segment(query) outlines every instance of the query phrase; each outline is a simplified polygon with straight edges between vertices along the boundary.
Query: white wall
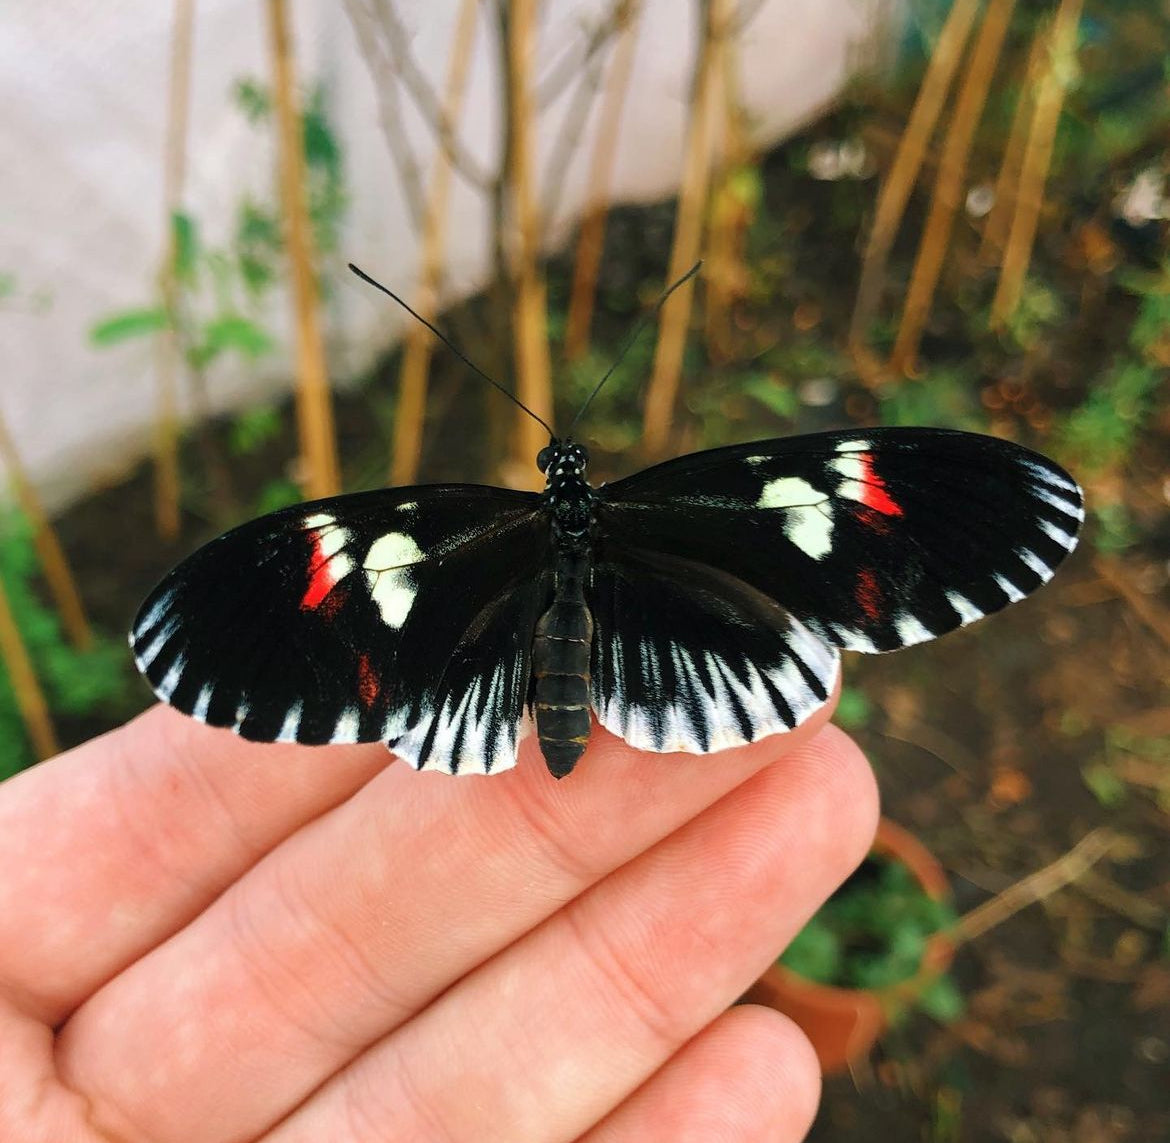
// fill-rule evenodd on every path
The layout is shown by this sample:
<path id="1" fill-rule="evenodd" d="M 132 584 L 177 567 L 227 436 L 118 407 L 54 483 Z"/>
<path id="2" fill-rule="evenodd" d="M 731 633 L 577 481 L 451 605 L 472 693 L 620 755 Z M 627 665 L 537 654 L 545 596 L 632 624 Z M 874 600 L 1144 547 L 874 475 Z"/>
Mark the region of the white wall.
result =
<path id="1" fill-rule="evenodd" d="M 117 310 L 151 303 L 163 237 L 162 170 L 172 4 L 163 0 L 58 0 L 51 4 L 6 5 L 0 31 L 0 272 L 16 276 L 18 293 L 0 301 L 0 407 L 38 487 L 55 504 L 123 471 L 148 447 L 154 395 L 151 349 L 147 340 L 96 351 L 86 336 L 94 321 Z M 301 79 L 325 81 L 344 150 L 350 196 L 343 253 L 409 295 L 417 269 L 417 246 L 380 125 L 375 87 L 341 5 L 294 0 L 291 11 Z M 198 0 L 186 204 L 211 241 L 224 241 L 243 191 L 271 201 L 273 157 L 228 98 L 234 81 L 248 75 L 267 81 L 269 62 L 261 0 Z M 766 0 L 740 40 L 745 104 L 760 141 L 776 140 L 833 100 L 890 8 L 882 0 Z M 619 199 L 643 200 L 666 196 L 677 183 L 694 41 L 694 2 L 646 0 L 618 154 L 614 190 Z M 394 339 L 401 320 L 363 286 L 343 283 L 328 319 L 335 375 L 348 376 Z M 453 195 L 447 297 L 478 289 L 488 268 L 486 207 L 479 195 L 457 180 Z M 462 138 L 486 166 L 494 163 L 497 137 L 495 54 L 486 11 L 480 18 Z M 441 88 L 458 0 L 398 0 L 419 62 Z M 546 0 L 538 57 L 544 72 L 609 5 L 609 0 Z M 263 376 L 225 362 L 212 376 L 213 403 L 226 408 L 287 383 L 287 362 L 266 358 Z M 581 202 L 589 132 L 568 176 L 557 232 L 564 234 Z M 562 98 L 537 124 L 540 153 L 546 155 L 568 103 Z M 431 166 L 427 132 L 413 112 L 406 123 L 425 171 Z M 287 328 L 287 303 L 274 296 L 267 322 L 281 333 Z"/>

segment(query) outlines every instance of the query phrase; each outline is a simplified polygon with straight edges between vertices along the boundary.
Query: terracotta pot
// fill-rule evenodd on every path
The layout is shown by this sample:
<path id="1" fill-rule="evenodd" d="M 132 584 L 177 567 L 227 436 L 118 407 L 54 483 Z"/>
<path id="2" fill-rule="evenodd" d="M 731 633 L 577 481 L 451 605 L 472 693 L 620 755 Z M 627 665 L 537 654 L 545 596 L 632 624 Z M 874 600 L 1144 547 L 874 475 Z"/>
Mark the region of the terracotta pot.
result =
<path id="1" fill-rule="evenodd" d="M 773 964 L 743 997 L 741 1002 L 765 1005 L 789 1016 L 801 1027 L 815 1048 L 824 1074 L 836 1073 L 867 1054 L 888 1025 L 888 1013 L 897 1006 L 910 1004 L 923 988 L 950 966 L 954 949 L 944 934 L 936 934 L 928 940 L 922 964 L 916 976 L 881 992 L 833 987 L 806 980 L 779 964 Z M 885 818 L 881 819 L 871 852 L 905 864 L 930 897 L 941 901 L 949 896 L 949 885 L 941 865 L 913 834 Z"/>

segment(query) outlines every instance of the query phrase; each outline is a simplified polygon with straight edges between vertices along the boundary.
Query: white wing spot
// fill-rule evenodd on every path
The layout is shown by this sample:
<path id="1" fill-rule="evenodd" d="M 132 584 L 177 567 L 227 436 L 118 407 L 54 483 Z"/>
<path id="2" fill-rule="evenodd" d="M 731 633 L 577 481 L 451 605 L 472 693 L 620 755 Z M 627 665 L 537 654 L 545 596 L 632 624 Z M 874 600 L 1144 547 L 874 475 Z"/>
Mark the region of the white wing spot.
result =
<path id="1" fill-rule="evenodd" d="M 330 738 L 330 743 L 349 743 L 356 742 L 359 731 L 360 721 L 360 715 L 358 709 L 354 706 L 346 707 L 338 719 Z"/>
<path id="2" fill-rule="evenodd" d="M 303 708 L 302 700 L 297 700 L 287 712 L 283 721 L 281 727 L 274 740 L 278 742 L 296 742 Z"/>
<path id="3" fill-rule="evenodd" d="M 1039 558 L 1035 553 L 1028 549 L 1017 549 L 1016 556 L 1045 582 L 1052 578 L 1053 573 L 1052 569 Z"/>
<path id="4" fill-rule="evenodd" d="M 305 518 L 304 525 L 307 529 L 322 529 L 330 527 L 336 523 L 336 518 L 326 513 L 315 513 Z"/>
<path id="5" fill-rule="evenodd" d="M 993 578 L 998 587 L 1000 588 L 1012 603 L 1017 602 L 1025 598 L 1025 593 L 1023 592 L 1001 574 L 996 574 Z"/>
<path id="6" fill-rule="evenodd" d="M 894 625 L 897 632 L 904 645 L 912 645 L 930 640 L 936 637 L 914 616 L 906 612 L 897 618 Z"/>
<path id="7" fill-rule="evenodd" d="M 827 500 L 827 496 L 800 477 L 780 477 L 770 481 L 765 485 L 757 502 L 757 507 L 766 509 L 806 507 L 822 503 Z"/>
<path id="8" fill-rule="evenodd" d="M 856 452 L 863 452 L 868 451 L 872 448 L 871 441 L 863 439 L 852 439 L 839 442 L 836 448 L 837 454 Z"/>
<path id="9" fill-rule="evenodd" d="M 1042 531 L 1059 545 L 1069 551 L 1076 546 L 1076 538 L 1046 520 L 1040 520 L 1039 525 Z"/>
<path id="10" fill-rule="evenodd" d="M 363 564 L 371 595 L 378 607 L 383 622 L 396 630 L 403 627 L 418 593 L 408 568 L 424 559 L 424 554 L 413 539 L 404 533 L 392 532 L 382 536 L 371 545 Z"/>
<path id="11" fill-rule="evenodd" d="M 169 701 L 180 681 L 186 664 L 186 656 L 180 653 L 156 688 L 156 694 L 165 701 Z"/>
<path id="12" fill-rule="evenodd" d="M 212 683 L 206 683 L 200 690 L 190 715 L 197 720 L 202 722 L 206 721 L 213 689 Z"/>
<path id="13" fill-rule="evenodd" d="M 958 592 L 948 590 L 945 594 L 951 606 L 960 617 L 964 625 L 974 622 L 984 617 L 984 613 L 972 604 L 970 600 Z"/>

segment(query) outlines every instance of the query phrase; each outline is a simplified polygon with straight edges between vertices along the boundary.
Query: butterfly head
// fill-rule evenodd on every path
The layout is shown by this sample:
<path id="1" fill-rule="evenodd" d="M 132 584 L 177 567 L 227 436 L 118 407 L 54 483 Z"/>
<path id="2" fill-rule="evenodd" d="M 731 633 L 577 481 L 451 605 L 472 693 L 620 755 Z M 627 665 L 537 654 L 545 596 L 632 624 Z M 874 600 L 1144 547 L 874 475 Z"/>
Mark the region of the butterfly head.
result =
<path id="1" fill-rule="evenodd" d="M 536 462 L 540 471 L 546 474 L 549 487 L 559 477 L 574 477 L 583 478 L 588 462 L 588 451 L 584 446 L 569 439 L 561 440 L 554 438 L 537 455 Z"/>

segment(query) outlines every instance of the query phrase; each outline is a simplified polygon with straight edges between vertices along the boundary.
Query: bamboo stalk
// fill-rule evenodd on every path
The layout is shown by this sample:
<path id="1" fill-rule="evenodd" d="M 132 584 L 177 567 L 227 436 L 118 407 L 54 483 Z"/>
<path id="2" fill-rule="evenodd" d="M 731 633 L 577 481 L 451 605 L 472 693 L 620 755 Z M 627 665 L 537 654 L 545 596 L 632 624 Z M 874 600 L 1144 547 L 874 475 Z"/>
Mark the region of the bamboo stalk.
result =
<path id="1" fill-rule="evenodd" d="M 1033 116 L 1021 170 L 1015 213 L 1005 249 L 1000 278 L 991 308 L 991 328 L 1002 328 L 1017 307 L 1029 264 L 1066 87 L 1066 75 L 1076 50 L 1076 38 L 1083 0 L 1062 0 L 1052 25 L 1049 58 L 1038 85 Z"/>
<path id="2" fill-rule="evenodd" d="M 21 715 L 38 761 L 53 756 L 60 749 L 44 695 L 38 683 L 32 663 L 18 629 L 2 581 L 0 581 L 0 650 Z"/>
<path id="3" fill-rule="evenodd" d="M 176 243 L 173 218 L 180 209 L 184 195 L 194 14 L 194 0 L 174 0 L 166 134 L 164 149 L 164 255 L 159 271 L 160 291 L 169 320 L 168 327 L 157 334 L 154 346 L 157 400 L 158 404 L 154 437 L 154 501 L 156 530 L 162 539 L 174 539 L 180 530 L 179 422 L 177 392 L 181 361 L 177 319 Z"/>
<path id="4" fill-rule="evenodd" d="M 431 334 L 422 323 L 412 323 L 407 330 L 399 383 L 399 400 L 395 418 L 390 483 L 397 485 L 411 484 L 417 479 L 425 415 L 428 372 L 434 343 Z M 440 138 L 424 214 L 420 280 L 415 302 L 416 311 L 429 320 L 433 320 L 436 312 L 446 250 L 447 216 L 452 167 L 449 149 Z M 443 121 L 454 125 L 457 121 L 463 100 L 474 38 L 478 0 L 463 0 L 457 19 L 442 110 Z"/>
<path id="5" fill-rule="evenodd" d="M 862 264 L 859 287 L 849 334 L 850 343 L 855 348 L 864 344 L 868 329 L 878 308 L 889 255 L 912 189 L 919 175 L 929 143 L 959 65 L 979 7 L 979 0 L 955 0 L 935 45 L 908 121 L 900 139 L 892 165 L 879 193 L 874 218 Z"/>
<path id="6" fill-rule="evenodd" d="M 6 467 L 17 502 L 33 529 L 32 540 L 50 592 L 68 638 L 77 649 L 84 650 L 92 646 L 93 637 L 77 584 L 57 535 L 24 469 L 14 442 L 0 416 L 0 458 Z"/>
<path id="7" fill-rule="evenodd" d="M 568 361 L 579 360 L 587 352 L 598 276 L 603 250 L 610 184 L 623 111 L 637 45 L 640 0 L 627 4 L 616 16 L 621 20 L 609 78 L 599 117 L 589 171 L 587 197 L 578 240 L 566 327 L 565 354 Z"/>
<path id="8" fill-rule="evenodd" d="M 948 246 L 955 216 L 963 201 L 964 183 L 971 146 L 987 97 L 1016 0 L 990 0 L 958 97 L 941 156 L 930 208 L 913 271 L 900 326 L 891 357 L 891 367 L 907 375 L 914 370 L 920 339 L 927 320 Z"/>
<path id="9" fill-rule="evenodd" d="M 307 214 L 302 122 L 298 104 L 288 16 L 284 0 L 268 0 L 269 29 L 274 73 L 274 91 L 278 125 L 279 179 L 285 232 L 292 277 L 298 383 L 296 405 L 300 446 L 304 469 L 301 482 L 304 493 L 310 500 L 336 494 L 340 487 L 331 397 L 319 320 L 312 231 Z"/>
<path id="10" fill-rule="evenodd" d="M 676 223 L 668 275 L 670 283 L 678 280 L 699 258 L 703 218 L 710 182 L 715 116 L 717 112 L 716 85 L 719 38 L 727 26 L 728 0 L 700 0 L 701 35 L 697 58 Z M 685 344 L 692 311 L 693 284 L 687 283 L 662 315 L 651 377 L 648 385 L 643 424 L 643 447 L 648 456 L 654 459 L 665 451 L 679 384 Z"/>
<path id="11" fill-rule="evenodd" d="M 737 297 L 741 296 L 748 272 L 743 262 L 745 234 L 751 219 L 751 211 L 742 200 L 735 180 L 750 158 L 739 89 L 734 43 L 725 34 L 721 39 L 716 80 L 719 90 L 714 98 L 721 112 L 724 125 L 721 165 L 710 200 L 705 277 L 705 332 L 709 356 L 715 361 L 728 361 L 732 355 L 731 310 Z"/>
<path id="12" fill-rule="evenodd" d="M 546 285 L 539 266 L 541 223 L 534 179 L 534 110 L 532 94 L 532 67 L 538 0 L 511 0 L 508 23 L 507 56 L 508 113 L 512 135 L 511 160 L 508 176 L 513 221 L 518 239 L 514 264 L 515 292 L 514 309 L 514 330 L 518 396 L 523 403 L 551 424 L 553 413 L 547 328 Z M 524 413 L 518 412 L 515 465 L 517 471 L 529 472 L 534 456 L 546 442 L 543 428 Z"/>
<path id="13" fill-rule="evenodd" d="M 980 262 L 989 266 L 1000 264 L 1013 216 L 1018 194 L 1018 185 L 1035 99 L 1035 85 L 1049 43 L 1050 25 L 1044 24 L 1038 27 L 1033 38 L 1011 125 L 994 191 L 994 201 L 985 221 L 979 253 Z"/>

